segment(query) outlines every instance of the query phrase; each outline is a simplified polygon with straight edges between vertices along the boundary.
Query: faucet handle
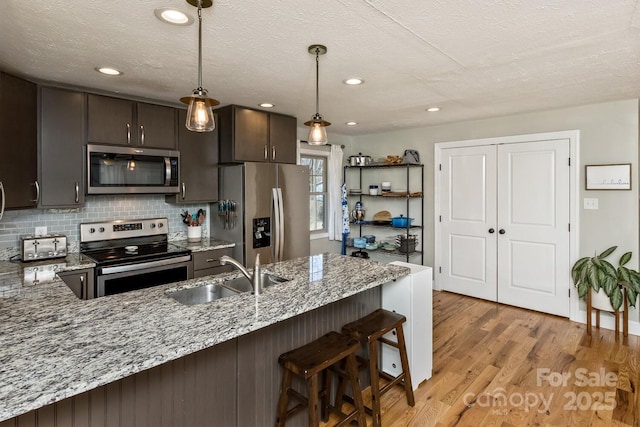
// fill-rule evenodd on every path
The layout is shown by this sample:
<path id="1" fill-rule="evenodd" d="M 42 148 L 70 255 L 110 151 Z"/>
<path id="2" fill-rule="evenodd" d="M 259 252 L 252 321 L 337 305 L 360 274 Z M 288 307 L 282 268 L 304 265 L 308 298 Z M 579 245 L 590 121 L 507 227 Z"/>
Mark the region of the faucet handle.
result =
<path id="1" fill-rule="evenodd" d="M 260 254 L 258 253 L 257 252 L 254 264 L 255 266 L 259 266 L 260 264 Z"/>

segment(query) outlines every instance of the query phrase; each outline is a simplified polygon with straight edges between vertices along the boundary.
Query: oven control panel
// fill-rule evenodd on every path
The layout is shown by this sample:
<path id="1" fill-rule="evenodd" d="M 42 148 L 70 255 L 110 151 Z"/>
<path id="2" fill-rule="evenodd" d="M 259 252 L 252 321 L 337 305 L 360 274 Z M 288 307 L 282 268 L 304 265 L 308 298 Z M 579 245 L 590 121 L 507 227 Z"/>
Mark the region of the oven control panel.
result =
<path id="1" fill-rule="evenodd" d="M 80 224 L 80 242 L 88 242 L 135 237 L 141 237 L 157 235 L 168 234 L 168 218 L 155 218 L 153 219 L 131 220 L 120 220 L 86 223 Z"/>
<path id="2" fill-rule="evenodd" d="M 113 226 L 113 230 L 114 232 L 127 231 L 142 230 L 143 226 L 141 222 L 135 222 L 137 223 L 132 223 L 114 224 Z"/>

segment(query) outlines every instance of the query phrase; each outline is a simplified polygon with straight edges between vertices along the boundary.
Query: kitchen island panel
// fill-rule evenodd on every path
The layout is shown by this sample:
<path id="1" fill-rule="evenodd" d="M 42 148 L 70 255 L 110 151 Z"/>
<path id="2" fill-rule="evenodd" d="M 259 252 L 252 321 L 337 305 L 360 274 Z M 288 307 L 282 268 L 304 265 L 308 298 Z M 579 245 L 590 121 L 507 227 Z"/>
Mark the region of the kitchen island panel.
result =
<path id="1" fill-rule="evenodd" d="M 123 379 L 41 408 L 0 423 L 0 427 L 44 427 L 63 426 L 86 427 L 155 427 L 231 426 L 236 424 L 236 341 L 232 340 L 167 363 L 161 366 L 152 368 Z"/>

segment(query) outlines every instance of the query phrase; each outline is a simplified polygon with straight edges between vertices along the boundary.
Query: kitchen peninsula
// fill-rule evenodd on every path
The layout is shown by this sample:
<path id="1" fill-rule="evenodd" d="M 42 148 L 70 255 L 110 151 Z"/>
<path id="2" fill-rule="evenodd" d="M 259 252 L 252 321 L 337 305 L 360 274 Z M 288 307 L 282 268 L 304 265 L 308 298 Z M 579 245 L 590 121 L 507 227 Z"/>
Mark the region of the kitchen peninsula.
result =
<path id="1" fill-rule="evenodd" d="M 275 410 L 280 377 L 276 356 L 380 307 L 380 285 L 408 275 L 410 269 L 351 257 L 323 254 L 266 265 L 264 270 L 292 280 L 268 288 L 259 297 L 246 293 L 195 306 L 185 306 L 168 297 L 167 291 L 211 283 L 238 276 L 236 272 L 175 283 L 86 301 L 80 300 L 58 279 L 43 285 L 47 290 L 0 300 L 0 421 L 21 415 L 26 426 L 74 420 L 75 425 L 146 425 L 163 426 L 192 425 L 258 425 L 271 417 Z M 12 419 L 0 426 L 14 425 Z"/>

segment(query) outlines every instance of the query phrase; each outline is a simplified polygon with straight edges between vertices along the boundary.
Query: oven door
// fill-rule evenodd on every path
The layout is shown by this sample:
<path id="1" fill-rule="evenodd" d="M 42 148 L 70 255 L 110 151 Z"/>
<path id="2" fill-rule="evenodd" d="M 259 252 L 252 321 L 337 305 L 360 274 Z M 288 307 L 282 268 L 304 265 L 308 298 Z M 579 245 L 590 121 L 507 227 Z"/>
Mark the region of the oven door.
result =
<path id="1" fill-rule="evenodd" d="M 189 279 L 193 277 L 191 257 L 190 254 L 172 258 L 157 260 L 134 264 L 128 264 L 98 268 L 96 270 L 96 297 L 106 296 L 165 284 Z"/>

